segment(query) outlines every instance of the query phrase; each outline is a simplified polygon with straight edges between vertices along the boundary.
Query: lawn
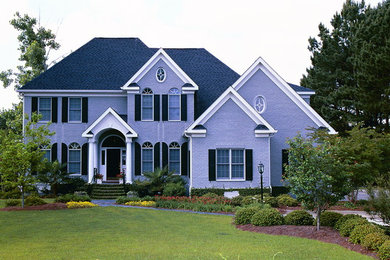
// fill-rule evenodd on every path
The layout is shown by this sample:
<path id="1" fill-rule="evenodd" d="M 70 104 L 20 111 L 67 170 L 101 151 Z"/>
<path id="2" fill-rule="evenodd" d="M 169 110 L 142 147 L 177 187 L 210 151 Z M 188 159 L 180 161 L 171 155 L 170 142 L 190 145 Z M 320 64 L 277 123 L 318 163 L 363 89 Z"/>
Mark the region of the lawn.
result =
<path id="1" fill-rule="evenodd" d="M 290 237 L 265 235 L 237 230 L 231 223 L 232 217 L 144 209 L 111 207 L 100 207 L 100 208 L 69 210 L 39 211 L 0 212 L 0 259 L 370 259 L 370 258 L 335 245 L 312 240 Z"/>

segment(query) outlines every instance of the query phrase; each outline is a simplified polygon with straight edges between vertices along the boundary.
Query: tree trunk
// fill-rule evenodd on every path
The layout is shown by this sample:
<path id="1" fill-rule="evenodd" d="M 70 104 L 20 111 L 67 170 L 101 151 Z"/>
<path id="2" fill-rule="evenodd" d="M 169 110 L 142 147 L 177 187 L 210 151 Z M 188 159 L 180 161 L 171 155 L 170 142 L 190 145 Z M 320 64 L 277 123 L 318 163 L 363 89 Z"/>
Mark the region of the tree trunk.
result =
<path id="1" fill-rule="evenodd" d="M 317 218 L 316 226 L 316 230 L 319 231 L 320 229 L 320 220 L 321 210 L 320 206 L 318 206 L 317 211 L 317 216 L 316 220 Z"/>
<path id="2" fill-rule="evenodd" d="M 21 187 L 21 194 L 22 198 L 21 205 L 23 209 L 24 207 L 24 187 Z"/>

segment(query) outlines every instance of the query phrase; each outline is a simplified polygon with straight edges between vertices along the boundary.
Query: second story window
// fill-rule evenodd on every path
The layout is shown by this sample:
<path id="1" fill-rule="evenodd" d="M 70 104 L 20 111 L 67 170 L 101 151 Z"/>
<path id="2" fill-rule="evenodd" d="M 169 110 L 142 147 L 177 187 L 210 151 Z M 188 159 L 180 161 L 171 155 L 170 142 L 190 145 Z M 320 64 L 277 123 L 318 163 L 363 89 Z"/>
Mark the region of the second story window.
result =
<path id="1" fill-rule="evenodd" d="M 168 116 L 169 116 L 168 120 L 171 121 L 179 121 L 181 120 L 180 115 L 180 93 L 179 89 L 175 88 L 173 88 L 169 90 L 168 97 L 169 98 L 168 102 L 169 104 L 168 109 L 169 111 Z"/>
<path id="2" fill-rule="evenodd" d="M 153 120 L 153 91 L 149 88 L 145 88 L 142 93 L 142 108 L 141 117 L 143 121 L 149 121 Z"/>
<path id="3" fill-rule="evenodd" d="M 69 98 L 69 122 L 81 122 L 81 110 L 82 112 L 81 98 Z"/>
<path id="4" fill-rule="evenodd" d="M 47 121 L 51 121 L 51 98 L 39 98 L 38 112 L 42 115 L 41 120 L 47 122 Z"/>

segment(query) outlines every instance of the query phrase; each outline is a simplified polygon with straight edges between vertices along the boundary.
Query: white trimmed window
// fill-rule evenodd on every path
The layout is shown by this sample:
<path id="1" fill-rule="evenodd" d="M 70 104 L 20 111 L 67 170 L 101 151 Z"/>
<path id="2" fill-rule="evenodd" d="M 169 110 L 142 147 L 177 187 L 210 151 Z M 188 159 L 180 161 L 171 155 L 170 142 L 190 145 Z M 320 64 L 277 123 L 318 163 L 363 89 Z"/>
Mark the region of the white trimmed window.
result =
<path id="1" fill-rule="evenodd" d="M 42 116 L 40 120 L 46 122 L 51 121 L 51 98 L 39 98 L 38 111 Z"/>
<path id="2" fill-rule="evenodd" d="M 147 172 L 153 172 L 153 145 L 149 142 L 145 142 L 142 146 L 142 173 Z"/>
<path id="3" fill-rule="evenodd" d="M 142 106 L 141 117 L 143 121 L 149 121 L 153 120 L 153 91 L 149 88 L 145 88 L 142 93 Z"/>
<path id="4" fill-rule="evenodd" d="M 43 159 L 48 159 L 46 160 L 50 162 L 51 160 L 51 147 L 49 146 L 41 146 L 40 149 L 43 153 L 44 151 Z"/>
<path id="5" fill-rule="evenodd" d="M 168 109 L 169 111 L 168 116 L 168 120 L 171 121 L 180 121 L 180 97 L 180 93 L 179 89 L 175 88 L 171 88 L 169 91 L 168 99 Z"/>
<path id="6" fill-rule="evenodd" d="M 164 82 L 166 78 L 166 74 L 165 70 L 161 67 L 159 67 L 156 72 L 156 78 L 158 82 Z"/>
<path id="7" fill-rule="evenodd" d="M 80 174 L 81 172 L 81 148 L 79 144 L 77 143 L 71 143 L 69 146 L 69 152 L 68 168 L 68 172 L 72 174 Z"/>
<path id="8" fill-rule="evenodd" d="M 216 162 L 217 174 L 217 180 L 245 180 L 244 171 L 244 149 L 217 149 L 217 158 Z"/>
<path id="9" fill-rule="evenodd" d="M 81 122 L 81 117 L 82 105 L 81 98 L 69 98 L 69 122 Z"/>
<path id="10" fill-rule="evenodd" d="M 264 112 L 266 108 L 266 101 L 264 97 L 262 96 L 256 96 L 254 100 L 254 107 L 256 111 L 260 114 Z"/>
<path id="11" fill-rule="evenodd" d="M 176 174 L 180 174 L 180 145 L 176 142 L 172 142 L 169 146 L 169 170 L 170 172 L 173 171 L 175 175 Z"/>

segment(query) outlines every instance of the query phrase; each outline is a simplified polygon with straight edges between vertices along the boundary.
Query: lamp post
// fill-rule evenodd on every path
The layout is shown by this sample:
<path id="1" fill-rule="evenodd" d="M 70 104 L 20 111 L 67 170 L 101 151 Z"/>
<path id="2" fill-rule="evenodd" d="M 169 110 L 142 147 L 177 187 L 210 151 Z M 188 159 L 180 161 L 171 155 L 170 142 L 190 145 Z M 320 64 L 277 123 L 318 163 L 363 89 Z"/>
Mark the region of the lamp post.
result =
<path id="1" fill-rule="evenodd" d="M 261 199 L 262 203 L 264 201 L 263 198 L 263 177 L 264 169 L 264 165 L 261 161 L 257 166 L 258 171 L 260 175 L 261 183 Z"/>

